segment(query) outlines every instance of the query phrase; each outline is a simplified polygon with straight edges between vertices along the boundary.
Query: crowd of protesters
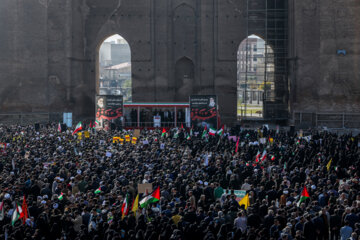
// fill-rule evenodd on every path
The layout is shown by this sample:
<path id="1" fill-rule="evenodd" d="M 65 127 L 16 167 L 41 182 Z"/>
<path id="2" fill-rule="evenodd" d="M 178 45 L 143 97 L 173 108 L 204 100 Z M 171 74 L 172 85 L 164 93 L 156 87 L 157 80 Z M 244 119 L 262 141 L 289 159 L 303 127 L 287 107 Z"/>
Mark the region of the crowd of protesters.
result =
<path id="1" fill-rule="evenodd" d="M 113 143 L 113 136 L 133 135 L 133 131 L 112 131 L 108 132 L 91 130 L 90 137 L 73 135 L 71 130 L 59 132 L 54 124 L 37 130 L 32 126 L 0 126 L 0 219 L 0 239 L 79 239 L 83 240 L 114 239 L 161 239 L 291 239 L 301 240 L 324 239 L 359 239 L 360 233 L 359 136 L 339 135 L 327 132 L 304 132 L 302 137 L 283 131 L 270 130 L 265 127 L 256 130 L 226 131 L 220 135 L 203 134 L 203 129 L 186 129 L 170 129 L 163 135 L 161 129 L 141 131 L 136 143 Z M 153 189 L 160 187 L 161 200 L 144 209 L 139 208 L 136 212 L 130 211 L 123 218 L 122 207 L 126 195 L 132 200 L 138 195 L 138 184 L 152 183 Z M 22 206 L 24 196 L 27 204 L 28 216 L 14 222 L 13 216 L 17 205 Z M 240 205 L 233 190 L 245 190 L 249 197 L 249 206 Z M 298 205 L 299 199 L 304 186 L 311 197 Z M 263 159 L 256 159 L 261 152 Z"/>

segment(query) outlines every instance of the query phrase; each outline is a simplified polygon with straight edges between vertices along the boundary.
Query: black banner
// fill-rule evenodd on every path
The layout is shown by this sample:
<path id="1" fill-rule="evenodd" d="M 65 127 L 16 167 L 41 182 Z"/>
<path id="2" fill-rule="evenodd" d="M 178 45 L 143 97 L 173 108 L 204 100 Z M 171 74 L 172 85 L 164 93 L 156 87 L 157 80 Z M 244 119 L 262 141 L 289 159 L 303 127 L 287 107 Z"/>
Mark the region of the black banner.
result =
<path id="1" fill-rule="evenodd" d="M 123 96 L 116 96 L 102 95 L 98 95 L 100 96 L 96 96 L 96 120 L 98 125 L 95 127 L 99 128 L 103 128 L 107 130 L 111 127 L 111 123 L 119 123 L 121 120 L 123 116 Z"/>
<path id="2" fill-rule="evenodd" d="M 213 128 L 217 129 L 217 99 L 216 95 L 192 95 L 194 96 L 190 96 L 190 111 L 191 125 L 193 126 L 204 127 L 206 124 L 208 128 Z"/>

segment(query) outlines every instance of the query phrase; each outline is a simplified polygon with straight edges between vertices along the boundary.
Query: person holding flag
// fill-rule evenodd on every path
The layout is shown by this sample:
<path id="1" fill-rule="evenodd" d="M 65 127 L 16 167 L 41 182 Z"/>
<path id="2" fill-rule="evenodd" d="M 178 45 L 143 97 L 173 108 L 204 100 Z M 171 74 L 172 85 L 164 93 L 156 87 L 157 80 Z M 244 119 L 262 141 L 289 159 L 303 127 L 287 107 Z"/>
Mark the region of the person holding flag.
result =
<path id="1" fill-rule="evenodd" d="M 20 213 L 19 219 L 22 219 L 24 225 L 26 221 L 29 217 L 28 211 L 28 207 L 26 201 L 25 195 L 24 194 L 22 206 L 21 208 L 22 210 Z"/>
<path id="2" fill-rule="evenodd" d="M 163 127 L 161 137 L 164 137 L 166 133 L 165 127 L 164 129 Z"/>
<path id="3" fill-rule="evenodd" d="M 327 164 L 326 166 L 328 173 L 330 170 L 330 169 L 332 162 L 332 157 Z"/>
<path id="4" fill-rule="evenodd" d="M 139 200 L 139 195 L 138 193 L 134 201 L 133 202 L 131 209 L 131 210 L 134 214 L 135 218 L 138 210 Z"/>
<path id="5" fill-rule="evenodd" d="M 240 138 L 238 136 L 235 149 L 235 153 L 239 152 L 238 151 L 239 146 L 239 142 Z"/>
<path id="6" fill-rule="evenodd" d="M 149 206 L 150 204 L 160 201 L 160 187 L 157 187 L 151 194 L 144 197 L 140 202 L 140 206 L 141 208 L 145 208 Z"/>
<path id="7" fill-rule="evenodd" d="M 217 132 L 217 133 L 221 138 L 223 136 L 224 132 L 224 124 Z"/>
<path id="8" fill-rule="evenodd" d="M 17 203 L 15 203 L 15 207 L 12 215 L 12 219 L 11 222 L 12 226 L 14 226 L 17 220 L 21 218 L 19 217 L 22 216 L 23 212 L 22 214 L 22 209 L 20 205 Z"/>
<path id="9" fill-rule="evenodd" d="M 201 138 L 206 138 L 207 136 L 207 125 L 205 125 Z"/>
<path id="10" fill-rule="evenodd" d="M 122 219 L 124 219 L 125 216 L 128 215 L 129 209 L 130 209 L 129 194 L 127 193 L 124 199 L 121 210 L 122 215 Z"/>
<path id="11" fill-rule="evenodd" d="M 264 150 L 261 157 L 261 162 L 264 162 L 262 161 L 266 160 L 267 154 L 267 152 L 265 148 Z"/>
<path id="12" fill-rule="evenodd" d="M 258 150 L 255 161 L 256 161 L 257 164 L 260 160 L 260 155 L 261 157 L 260 152 L 259 150 Z"/>
<path id="13" fill-rule="evenodd" d="M 299 207 L 301 203 L 306 201 L 306 200 L 310 198 L 310 196 L 307 190 L 306 186 L 305 185 L 301 193 L 300 198 L 297 204 L 298 208 Z"/>
<path id="14" fill-rule="evenodd" d="M 72 134 L 74 137 L 75 134 L 83 129 L 82 124 L 82 122 L 80 122 L 76 125 L 75 129 Z"/>
<path id="15" fill-rule="evenodd" d="M 212 128 L 210 128 L 209 131 L 209 135 L 214 136 L 215 136 L 216 132 L 217 133 L 216 129 Z"/>
<path id="16" fill-rule="evenodd" d="M 240 207 L 243 206 L 244 206 L 244 209 L 247 210 L 247 209 L 250 205 L 249 196 L 248 192 L 242 199 L 238 202 Z"/>

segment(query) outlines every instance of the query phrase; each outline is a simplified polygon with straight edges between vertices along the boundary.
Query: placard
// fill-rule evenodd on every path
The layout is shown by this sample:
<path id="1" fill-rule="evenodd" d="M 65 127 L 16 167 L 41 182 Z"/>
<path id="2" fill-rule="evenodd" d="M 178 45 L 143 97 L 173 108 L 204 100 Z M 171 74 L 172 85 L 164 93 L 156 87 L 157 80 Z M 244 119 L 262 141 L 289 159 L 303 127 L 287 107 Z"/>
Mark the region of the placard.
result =
<path id="1" fill-rule="evenodd" d="M 84 131 L 84 134 L 85 138 L 89 138 L 90 136 L 90 135 L 89 131 Z"/>
<path id="2" fill-rule="evenodd" d="M 203 127 L 204 127 L 206 124 L 208 128 L 213 128 L 217 129 L 217 122 L 218 118 L 217 111 L 217 99 L 216 95 L 193 95 L 191 96 L 190 97 L 190 114 L 191 124 L 192 126 Z"/>
<path id="3" fill-rule="evenodd" d="M 113 137 L 113 143 L 119 143 L 120 141 L 120 137 Z"/>
<path id="4" fill-rule="evenodd" d="M 140 136 L 140 129 L 135 129 L 133 135 L 134 137 L 139 138 Z"/>
<path id="5" fill-rule="evenodd" d="M 244 196 L 245 198 L 246 192 L 246 190 L 234 190 L 234 193 L 236 197 L 236 201 L 239 202 Z"/>
<path id="6" fill-rule="evenodd" d="M 96 120 L 98 124 L 95 128 L 102 129 L 107 130 L 107 129 L 110 125 L 111 121 L 112 122 L 119 125 L 123 116 L 123 96 L 102 95 L 98 95 L 97 97 L 96 95 Z"/>
<path id="7" fill-rule="evenodd" d="M 153 188 L 152 187 L 152 183 L 146 183 L 142 184 L 138 184 L 138 193 L 149 194 L 151 193 Z"/>

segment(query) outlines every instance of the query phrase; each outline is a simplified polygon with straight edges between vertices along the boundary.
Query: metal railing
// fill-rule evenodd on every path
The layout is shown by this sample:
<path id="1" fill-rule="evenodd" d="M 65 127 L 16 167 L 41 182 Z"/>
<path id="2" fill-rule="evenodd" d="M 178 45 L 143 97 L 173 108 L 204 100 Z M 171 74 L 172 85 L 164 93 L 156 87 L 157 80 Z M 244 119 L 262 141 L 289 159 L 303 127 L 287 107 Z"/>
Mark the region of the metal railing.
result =
<path id="1" fill-rule="evenodd" d="M 139 127 L 143 128 L 146 127 L 153 128 L 155 126 L 154 123 L 155 122 L 125 122 L 125 127 Z M 176 127 L 174 126 L 180 127 L 182 123 L 184 128 L 185 126 L 186 128 L 186 122 L 161 122 L 160 125 L 160 127 Z"/>
<path id="2" fill-rule="evenodd" d="M 57 122 L 62 121 L 62 113 L 39 112 L 34 112 L 28 113 L 18 112 L 20 113 L 12 113 L 0 114 L 0 123 L 5 124 L 17 124 L 24 125 L 36 123 L 40 123 L 43 124 L 51 122 Z"/>
<path id="3" fill-rule="evenodd" d="M 317 127 L 340 128 L 360 128 L 360 114 L 352 113 L 329 113 L 323 112 L 319 113 L 307 112 L 294 112 L 293 117 L 296 126 L 313 127 Z"/>

